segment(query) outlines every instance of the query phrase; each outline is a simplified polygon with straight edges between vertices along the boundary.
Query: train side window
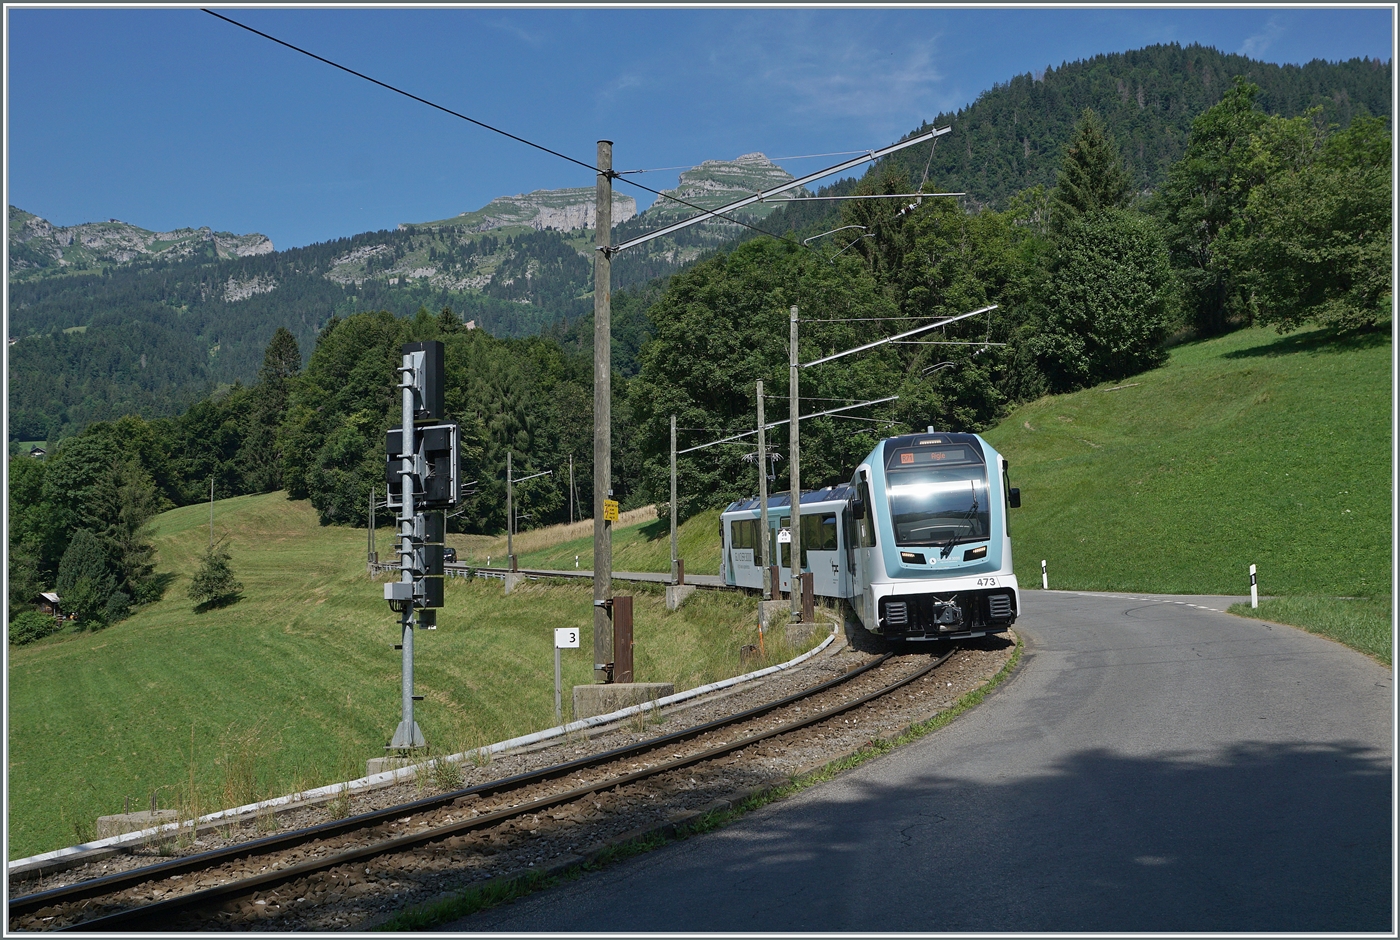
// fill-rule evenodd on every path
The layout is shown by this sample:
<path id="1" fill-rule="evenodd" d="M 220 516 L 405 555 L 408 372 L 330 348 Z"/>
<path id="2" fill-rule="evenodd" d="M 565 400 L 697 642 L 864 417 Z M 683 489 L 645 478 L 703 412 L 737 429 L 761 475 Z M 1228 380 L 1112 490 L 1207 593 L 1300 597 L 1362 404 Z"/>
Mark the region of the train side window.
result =
<path id="1" fill-rule="evenodd" d="M 756 520 L 736 520 L 731 523 L 731 538 L 733 549 L 754 549 L 758 548 L 757 532 L 758 524 Z"/>
<path id="2" fill-rule="evenodd" d="M 802 556 L 801 561 L 804 568 L 809 567 L 807 551 L 836 551 L 838 547 L 836 517 L 834 513 L 802 515 L 801 532 Z"/>

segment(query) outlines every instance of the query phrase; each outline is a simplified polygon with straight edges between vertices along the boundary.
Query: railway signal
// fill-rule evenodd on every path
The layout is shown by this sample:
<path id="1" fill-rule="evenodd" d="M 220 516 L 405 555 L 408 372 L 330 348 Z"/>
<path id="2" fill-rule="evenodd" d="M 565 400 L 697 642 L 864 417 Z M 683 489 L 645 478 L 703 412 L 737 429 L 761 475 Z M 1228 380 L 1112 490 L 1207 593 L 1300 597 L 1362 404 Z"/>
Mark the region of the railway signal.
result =
<path id="1" fill-rule="evenodd" d="M 444 603 L 444 564 L 445 510 L 460 502 L 460 434 L 457 424 L 444 421 L 443 344 L 432 341 L 403 344 L 399 386 L 402 395 L 401 424 L 386 434 L 386 504 L 398 510 L 400 579 L 384 585 L 384 596 L 393 611 L 399 614 L 402 633 L 402 717 L 386 750 L 404 752 L 426 747 L 426 741 L 414 718 L 413 667 L 413 639 L 415 623 L 425 629 L 436 629 L 436 612 Z"/>

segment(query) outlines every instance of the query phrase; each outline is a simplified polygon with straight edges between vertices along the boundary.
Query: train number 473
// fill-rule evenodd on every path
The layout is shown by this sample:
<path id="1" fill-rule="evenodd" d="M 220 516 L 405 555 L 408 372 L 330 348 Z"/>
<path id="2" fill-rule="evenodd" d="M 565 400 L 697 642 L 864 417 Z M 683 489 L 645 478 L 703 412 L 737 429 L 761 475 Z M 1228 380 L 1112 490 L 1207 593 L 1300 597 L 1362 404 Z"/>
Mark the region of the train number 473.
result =
<path id="1" fill-rule="evenodd" d="M 976 583 L 980 587 L 986 587 L 997 586 L 997 579 L 993 577 L 988 577 L 984 578 L 979 578 Z"/>

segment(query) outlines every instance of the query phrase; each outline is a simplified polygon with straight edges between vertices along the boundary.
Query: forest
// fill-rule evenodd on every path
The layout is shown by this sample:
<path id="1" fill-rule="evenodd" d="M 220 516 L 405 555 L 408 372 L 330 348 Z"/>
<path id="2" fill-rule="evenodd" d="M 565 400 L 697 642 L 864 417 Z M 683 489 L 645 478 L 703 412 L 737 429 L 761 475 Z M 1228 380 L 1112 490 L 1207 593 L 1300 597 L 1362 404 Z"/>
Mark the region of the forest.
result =
<path id="1" fill-rule="evenodd" d="M 1142 192 L 1118 138 L 1095 108 L 1082 108 L 1065 137 L 1051 182 L 1019 189 L 998 209 L 933 195 L 911 201 L 853 200 L 801 220 L 726 246 L 667 279 L 614 293 L 613 480 L 624 508 L 668 499 L 669 417 L 676 415 L 683 449 L 753 428 L 756 381 L 763 379 L 769 416 L 786 412 L 788 308 L 799 307 L 801 362 L 995 303 L 995 311 L 802 373 L 803 413 L 897 395 L 889 405 L 802 422 L 804 487 L 838 483 L 878 438 L 931 425 L 970 432 L 990 427 L 1013 403 L 1129 377 L 1164 362 L 1169 344 L 1253 324 L 1363 331 L 1387 328 L 1391 305 L 1391 135 L 1388 118 L 1357 109 L 1343 127 L 1318 106 L 1288 117 L 1265 110 L 1263 88 L 1239 76 L 1189 124 L 1180 154 L 1151 193 Z M 332 315 L 315 332 L 304 366 L 299 336 L 280 326 L 267 342 L 253 382 L 236 382 L 170 416 L 93 422 L 41 460 L 19 455 L 10 461 L 10 611 L 23 611 L 37 591 L 53 587 L 82 607 L 81 623 L 100 626 L 160 592 L 146 525 L 163 508 L 218 496 L 281 490 L 312 503 L 324 524 L 365 526 L 373 487 L 383 487 L 383 432 L 398 421 L 394 371 L 405 341 L 436 339 L 446 344 L 447 414 L 463 428 L 462 480 L 472 481 L 466 511 L 451 522 L 464 531 L 500 531 L 504 526 L 504 465 L 509 451 L 517 473 L 556 471 L 516 490 L 520 529 L 563 521 L 569 514 L 567 465 L 573 456 L 580 517 L 591 515 L 592 375 L 590 314 L 532 337 L 499 337 L 465 328 L 459 310 L 423 306 L 411 317 L 386 309 Z M 694 452 L 680 459 L 678 508 L 683 518 L 757 489 L 751 441 Z M 892 161 L 840 186 L 851 193 L 903 193 L 919 186 L 905 165 Z M 787 435 L 779 428 L 771 437 L 781 465 Z"/>

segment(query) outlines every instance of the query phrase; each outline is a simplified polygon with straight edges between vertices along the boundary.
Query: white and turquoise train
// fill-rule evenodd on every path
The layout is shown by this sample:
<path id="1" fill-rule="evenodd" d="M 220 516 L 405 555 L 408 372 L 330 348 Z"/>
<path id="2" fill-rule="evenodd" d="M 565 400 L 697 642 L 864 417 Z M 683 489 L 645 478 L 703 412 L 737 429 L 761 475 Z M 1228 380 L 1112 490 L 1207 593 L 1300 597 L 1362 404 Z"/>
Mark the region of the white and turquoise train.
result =
<path id="1" fill-rule="evenodd" d="M 1008 510 L 1020 506 L 1019 490 L 1010 486 L 1005 459 L 977 434 L 930 432 L 881 440 L 856 469 L 849 483 L 801 494 L 799 570 L 812 573 L 815 595 L 849 600 L 866 629 L 892 640 L 927 641 L 975 637 L 1006 630 L 1017 619 L 1019 586 L 1013 572 Z M 721 516 L 722 574 L 727 585 L 762 589 L 759 499 L 755 497 L 732 503 Z M 779 568 L 780 590 L 791 590 L 791 498 L 787 492 L 768 498 L 769 561 Z"/>

